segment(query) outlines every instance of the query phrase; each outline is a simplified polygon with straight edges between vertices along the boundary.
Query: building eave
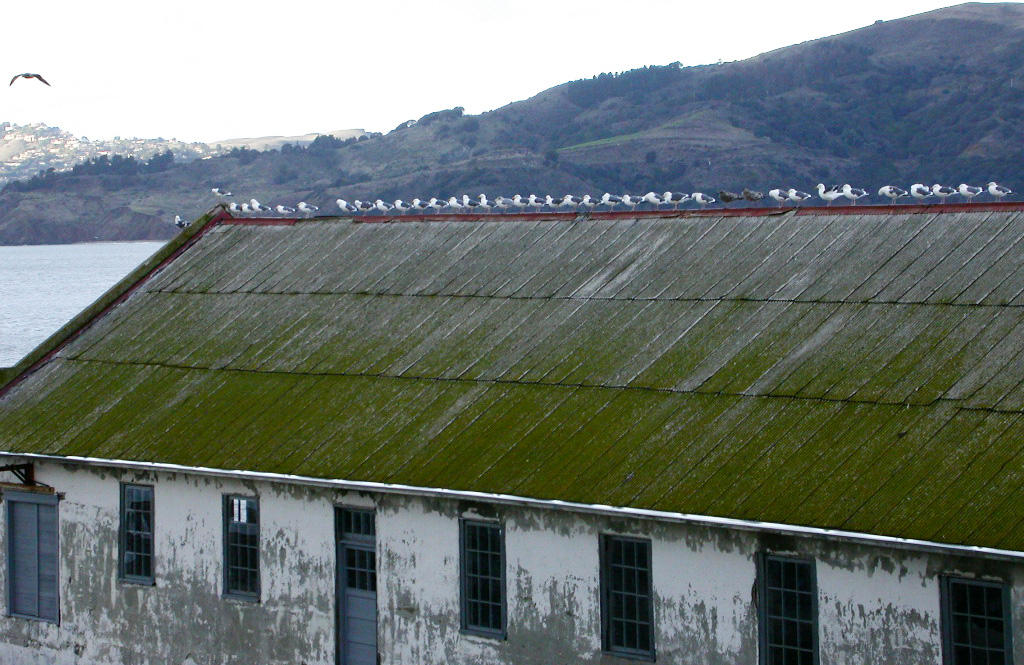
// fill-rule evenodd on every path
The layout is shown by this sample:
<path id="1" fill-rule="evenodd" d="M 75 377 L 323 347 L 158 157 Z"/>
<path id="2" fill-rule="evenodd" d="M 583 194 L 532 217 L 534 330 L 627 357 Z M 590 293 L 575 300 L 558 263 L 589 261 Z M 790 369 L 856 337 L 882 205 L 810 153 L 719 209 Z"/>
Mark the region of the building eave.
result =
<path id="1" fill-rule="evenodd" d="M 1024 552 L 980 546 L 964 545 L 818 527 L 646 509 L 535 498 L 506 494 L 352 480 L 319 478 L 276 473 L 210 468 L 164 463 L 0 451 L 0 458 L 15 458 L 59 463 L 166 473 L 179 473 L 239 480 L 271 482 L 348 491 L 486 502 L 496 504 L 610 517 L 623 517 L 667 523 L 682 524 L 802 537 L 928 553 L 1016 561 L 1024 560 Z"/>

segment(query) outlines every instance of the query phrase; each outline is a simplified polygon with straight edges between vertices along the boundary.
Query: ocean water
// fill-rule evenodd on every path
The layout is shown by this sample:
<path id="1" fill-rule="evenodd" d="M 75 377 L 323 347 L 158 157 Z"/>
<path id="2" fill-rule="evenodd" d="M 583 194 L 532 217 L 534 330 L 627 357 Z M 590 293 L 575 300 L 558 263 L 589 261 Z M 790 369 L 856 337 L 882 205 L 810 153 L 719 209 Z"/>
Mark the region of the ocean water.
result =
<path id="1" fill-rule="evenodd" d="M 10 367 L 96 299 L 162 246 L 163 242 L 99 242 L 58 245 L 0 246 L 0 367 Z"/>

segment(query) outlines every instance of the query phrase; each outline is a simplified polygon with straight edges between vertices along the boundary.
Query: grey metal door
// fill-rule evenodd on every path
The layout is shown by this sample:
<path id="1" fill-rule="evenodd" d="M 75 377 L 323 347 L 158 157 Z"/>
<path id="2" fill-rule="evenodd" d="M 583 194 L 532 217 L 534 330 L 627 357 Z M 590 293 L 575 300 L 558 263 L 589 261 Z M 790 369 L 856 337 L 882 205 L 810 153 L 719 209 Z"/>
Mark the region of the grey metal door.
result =
<path id="1" fill-rule="evenodd" d="M 338 603 L 338 659 L 341 665 L 376 665 L 378 661 L 377 640 L 377 623 L 376 564 L 373 517 L 372 511 L 339 510 L 337 583 Z"/>

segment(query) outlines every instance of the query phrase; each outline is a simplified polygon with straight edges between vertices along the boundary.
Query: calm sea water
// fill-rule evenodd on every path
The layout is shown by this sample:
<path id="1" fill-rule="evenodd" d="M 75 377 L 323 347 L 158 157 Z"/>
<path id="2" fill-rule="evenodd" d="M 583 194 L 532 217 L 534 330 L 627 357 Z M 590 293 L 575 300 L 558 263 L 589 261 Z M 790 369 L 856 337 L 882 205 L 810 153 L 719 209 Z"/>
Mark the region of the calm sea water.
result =
<path id="1" fill-rule="evenodd" d="M 0 246 L 0 367 L 11 366 L 96 299 L 162 246 L 163 242 L 103 242 L 60 245 Z"/>

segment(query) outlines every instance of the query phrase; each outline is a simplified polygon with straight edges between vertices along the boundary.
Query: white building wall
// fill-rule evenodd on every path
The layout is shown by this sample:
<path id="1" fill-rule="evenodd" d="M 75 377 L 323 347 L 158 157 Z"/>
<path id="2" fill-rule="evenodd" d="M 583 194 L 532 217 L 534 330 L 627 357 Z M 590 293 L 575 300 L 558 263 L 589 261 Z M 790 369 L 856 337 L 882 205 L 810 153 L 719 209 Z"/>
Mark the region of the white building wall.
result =
<path id="1" fill-rule="evenodd" d="M 708 665 L 757 663 L 756 556 L 762 550 L 816 560 L 822 665 L 882 663 L 940 665 L 939 575 L 950 572 L 1013 581 L 1016 656 L 1022 663 L 1024 576 L 1016 564 L 715 528 L 441 499 L 350 493 L 329 489 L 192 475 L 111 470 L 45 463 L 36 465 L 37 478 L 65 495 L 59 506 L 61 561 L 61 625 L 0 616 L 0 663 L 80 664 L 163 663 L 198 665 L 236 663 L 328 665 L 335 662 L 335 554 L 333 512 L 336 505 L 377 508 L 379 643 L 383 665 L 628 663 L 601 651 L 599 540 L 603 533 L 651 539 L 657 662 Z M 459 628 L 459 518 L 500 519 L 506 530 L 508 633 L 504 640 L 465 634 Z M 262 602 L 250 603 L 222 598 L 222 497 L 226 492 L 260 497 Z M 123 481 L 155 486 L 155 587 L 121 583 L 117 576 L 119 485 Z M 6 589 L 7 566 L 0 566 L 0 588 Z M 6 551 L 6 528 L 1 528 L 0 551 Z"/>

